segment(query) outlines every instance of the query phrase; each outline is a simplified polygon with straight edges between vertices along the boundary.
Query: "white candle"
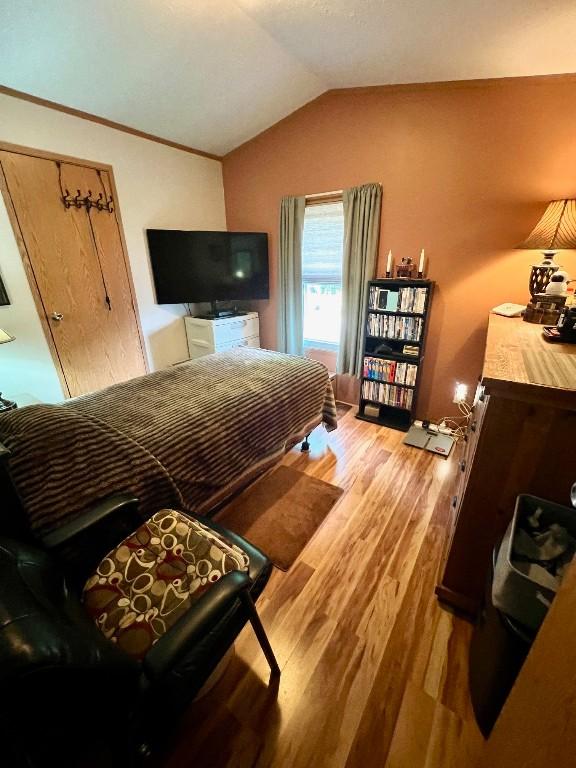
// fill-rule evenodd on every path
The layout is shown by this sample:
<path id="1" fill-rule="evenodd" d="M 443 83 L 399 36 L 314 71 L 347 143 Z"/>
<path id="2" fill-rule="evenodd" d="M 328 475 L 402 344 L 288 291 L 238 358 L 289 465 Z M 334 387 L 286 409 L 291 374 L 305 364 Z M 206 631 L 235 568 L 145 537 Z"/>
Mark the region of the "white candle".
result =
<path id="1" fill-rule="evenodd" d="M 389 250 L 387 260 L 386 272 L 387 274 L 391 273 L 392 261 L 392 252 L 393 251 Z"/>
<path id="2" fill-rule="evenodd" d="M 425 253 L 424 248 L 422 248 L 420 256 L 420 258 L 418 270 L 419 273 L 423 274 L 424 270 L 424 263 Z"/>

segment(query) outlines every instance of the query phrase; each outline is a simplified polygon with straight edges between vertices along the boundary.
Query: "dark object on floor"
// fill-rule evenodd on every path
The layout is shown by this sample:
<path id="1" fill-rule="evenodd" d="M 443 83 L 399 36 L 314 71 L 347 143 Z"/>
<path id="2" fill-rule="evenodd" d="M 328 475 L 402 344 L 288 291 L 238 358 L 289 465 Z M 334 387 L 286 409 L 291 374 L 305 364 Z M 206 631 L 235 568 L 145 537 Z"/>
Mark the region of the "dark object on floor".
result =
<path id="1" fill-rule="evenodd" d="M 342 493 L 342 489 L 287 466 L 282 465 L 253 484 L 217 514 L 215 520 L 220 524 L 244 537 L 258 547 L 264 549 L 274 565 L 282 570 L 287 571 L 319 527 Z"/>
<path id="2" fill-rule="evenodd" d="M 452 435 L 439 432 L 437 426 L 433 425 L 434 429 L 425 426 L 423 422 L 422 426 L 415 424 L 411 426 L 402 442 L 407 445 L 427 450 L 447 457 L 450 453 L 455 442 L 455 438 Z M 424 423 L 429 425 L 429 421 Z"/>
<path id="3" fill-rule="evenodd" d="M 352 405 L 338 401 L 336 401 L 336 408 L 337 420 L 339 420 L 348 413 L 352 409 Z"/>
<path id="4" fill-rule="evenodd" d="M 272 563 L 247 541 L 205 519 L 190 519 L 190 526 L 169 510 L 153 516 L 161 536 L 149 539 L 151 521 L 140 520 L 135 497 L 126 494 L 106 499 L 90 511 L 47 535 L 42 546 L 0 538 L 0 684 L 3 693 L 0 709 L 3 743 L 29 767 L 53 764 L 103 766 L 130 765 L 134 751 L 162 737 L 186 705 L 194 698 L 247 621 L 251 622 L 272 670 L 271 679 L 280 672 L 253 604 L 269 578 Z M 200 571 L 188 572 L 200 560 L 186 554 L 204 552 L 202 563 L 207 564 L 217 547 L 221 571 L 214 567 L 203 581 Z M 144 602 L 155 599 L 156 587 L 165 589 L 162 610 L 150 615 Z M 183 584 L 188 573 L 197 577 L 185 588 Z M 83 603 L 80 599 L 81 587 L 88 578 Z M 241 570 L 234 567 L 235 557 L 241 558 Z M 34 724 L 34 739 L 30 739 L 30 723 Z M 90 620 L 87 607 L 97 621 Z"/>
<path id="5" fill-rule="evenodd" d="M 470 695 L 477 723 L 484 737 L 488 737 L 513 686 L 531 646 L 535 633 L 507 616 L 495 608 L 492 602 L 492 581 L 494 564 L 497 558 L 498 548 L 494 551 L 493 563 L 486 587 L 484 608 L 480 611 L 470 646 L 469 665 Z"/>

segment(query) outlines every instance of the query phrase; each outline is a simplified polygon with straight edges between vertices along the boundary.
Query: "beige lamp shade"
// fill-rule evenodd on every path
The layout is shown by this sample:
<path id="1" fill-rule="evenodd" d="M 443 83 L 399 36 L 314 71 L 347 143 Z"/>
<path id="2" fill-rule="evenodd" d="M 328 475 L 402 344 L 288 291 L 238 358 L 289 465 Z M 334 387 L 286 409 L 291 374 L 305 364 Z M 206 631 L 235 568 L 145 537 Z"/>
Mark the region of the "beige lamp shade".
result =
<path id="1" fill-rule="evenodd" d="M 12 336 L 2 329 L 0 327 L 0 344 L 6 343 L 15 340 L 15 337 Z"/>
<path id="2" fill-rule="evenodd" d="M 562 249 L 576 249 L 576 199 L 565 199 L 550 202 L 545 212 L 535 227 L 525 240 L 516 247 L 523 249 L 536 249 L 544 251 L 556 251 Z"/>

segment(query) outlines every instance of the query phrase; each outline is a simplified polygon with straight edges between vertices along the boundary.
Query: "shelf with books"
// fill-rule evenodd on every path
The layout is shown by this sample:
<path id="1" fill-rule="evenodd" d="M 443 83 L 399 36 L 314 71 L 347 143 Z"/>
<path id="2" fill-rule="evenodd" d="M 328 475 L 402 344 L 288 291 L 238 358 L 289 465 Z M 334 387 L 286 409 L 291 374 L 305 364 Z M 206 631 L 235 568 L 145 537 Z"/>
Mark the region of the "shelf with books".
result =
<path id="1" fill-rule="evenodd" d="M 401 383 L 393 381 L 362 376 L 362 381 L 371 381 L 379 383 L 390 384 L 400 387 L 409 388 L 414 389 L 416 385 Z"/>
<path id="2" fill-rule="evenodd" d="M 385 310 L 391 312 L 416 314 L 421 315 L 425 314 L 428 298 L 429 280 L 386 279 L 386 283 L 382 280 L 372 281 L 369 288 L 368 305 L 368 311 Z"/>
<path id="3" fill-rule="evenodd" d="M 430 304 L 434 283 L 427 280 L 381 279 L 370 281 L 365 318 L 365 334 L 363 344 L 363 365 L 358 418 L 405 431 L 410 427 L 415 410 L 421 374 L 420 368 L 424 357 L 424 350 L 430 310 Z"/>
<path id="4" fill-rule="evenodd" d="M 376 314 L 368 310 L 366 324 L 366 335 L 380 338 L 407 341 L 418 343 L 422 337 L 422 333 L 424 326 L 424 316 L 408 315 L 404 314 L 400 315 L 395 313 L 391 314 Z"/>
<path id="5" fill-rule="evenodd" d="M 411 409 L 414 396 L 414 389 L 388 382 L 381 382 L 364 379 L 361 385 L 361 398 L 366 401 L 384 405 Z"/>
<path id="6" fill-rule="evenodd" d="M 371 382 L 373 380 L 405 386 L 415 386 L 418 372 L 418 364 L 414 362 L 401 361 L 382 358 L 376 358 L 370 355 L 365 354 L 363 361 L 363 377 Z"/>

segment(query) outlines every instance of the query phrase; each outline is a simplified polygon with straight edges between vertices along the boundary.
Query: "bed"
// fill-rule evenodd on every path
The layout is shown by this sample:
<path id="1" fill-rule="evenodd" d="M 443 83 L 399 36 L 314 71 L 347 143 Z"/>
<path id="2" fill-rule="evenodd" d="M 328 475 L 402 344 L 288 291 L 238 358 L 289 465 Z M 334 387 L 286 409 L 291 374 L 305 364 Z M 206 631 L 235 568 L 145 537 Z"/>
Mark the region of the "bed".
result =
<path id="1" fill-rule="evenodd" d="M 260 349 L 241 349 L 212 355 L 165 369 L 57 405 L 43 404 L 29 406 L 0 415 L 0 442 L 9 450 L 8 469 L 32 529 L 40 536 L 88 509 L 94 501 L 120 490 L 132 491 L 139 499 L 142 515 L 149 516 L 162 506 L 206 514 L 273 463 L 321 422 L 329 430 L 336 428 L 336 408 L 326 367 L 315 361 Z"/>

